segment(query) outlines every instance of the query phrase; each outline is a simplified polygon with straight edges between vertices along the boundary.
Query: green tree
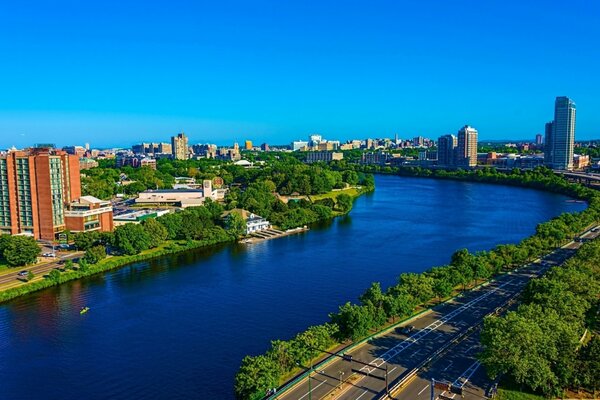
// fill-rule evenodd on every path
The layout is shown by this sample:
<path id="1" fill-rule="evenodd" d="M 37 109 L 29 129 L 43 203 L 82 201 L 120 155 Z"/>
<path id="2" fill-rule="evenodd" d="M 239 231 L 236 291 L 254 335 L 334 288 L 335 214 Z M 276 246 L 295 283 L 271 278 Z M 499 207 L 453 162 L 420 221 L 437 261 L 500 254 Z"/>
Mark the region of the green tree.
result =
<path id="1" fill-rule="evenodd" d="M 83 258 L 87 263 L 92 264 L 96 264 L 103 259 L 106 258 L 106 248 L 101 245 L 97 245 L 99 246 L 94 246 L 90 248 L 86 251 L 84 256 Z"/>
<path id="2" fill-rule="evenodd" d="M 451 295 L 453 290 L 453 286 L 446 278 L 442 278 L 440 279 L 436 279 L 434 282 L 433 286 L 433 290 L 439 301 L 440 301 L 444 298 Z"/>
<path id="3" fill-rule="evenodd" d="M 254 357 L 246 356 L 242 361 L 240 368 L 235 377 L 234 389 L 236 398 L 243 399 L 261 398 L 265 396 L 268 389 L 278 386 L 279 370 L 278 366 L 273 358 L 262 355 Z"/>
<path id="4" fill-rule="evenodd" d="M 130 223 L 117 227 L 114 232 L 114 245 L 122 254 L 131 255 L 137 254 L 144 250 L 150 248 L 151 240 L 149 235 L 142 226 L 138 224 Z"/>
<path id="5" fill-rule="evenodd" d="M 89 232 L 79 232 L 74 235 L 74 243 L 77 249 L 84 251 L 88 250 L 96 244 L 98 243 L 99 237 L 98 233 L 94 231 Z"/>
<path id="6" fill-rule="evenodd" d="M 152 248 L 158 247 L 161 244 L 167 239 L 168 233 L 167 228 L 155 219 L 151 218 L 144 221 L 142 225 L 144 229 L 148 235 L 150 239 L 149 243 L 149 247 Z"/>
<path id="7" fill-rule="evenodd" d="M 4 238 L 2 245 L 3 249 L 2 254 L 7 263 L 11 266 L 22 266 L 35 263 L 41 252 L 41 249 L 33 238 L 29 236 L 11 236 L 8 238 Z"/>
<path id="8" fill-rule="evenodd" d="M 29 281 L 31 281 L 35 276 L 33 272 L 32 271 L 28 271 L 26 276 L 26 280 Z"/>
<path id="9" fill-rule="evenodd" d="M 350 195 L 343 193 L 339 195 L 338 195 L 336 199 L 336 205 L 338 210 L 344 213 L 349 211 L 352 209 L 353 199 Z"/>
<path id="10" fill-rule="evenodd" d="M 52 269 L 47 276 L 47 278 L 57 284 L 58 283 L 60 282 L 60 272 L 56 269 Z"/>
<path id="11" fill-rule="evenodd" d="M 240 237 L 246 233 L 246 221 L 237 213 L 233 212 L 227 215 L 226 222 L 227 230 L 236 237 Z"/>

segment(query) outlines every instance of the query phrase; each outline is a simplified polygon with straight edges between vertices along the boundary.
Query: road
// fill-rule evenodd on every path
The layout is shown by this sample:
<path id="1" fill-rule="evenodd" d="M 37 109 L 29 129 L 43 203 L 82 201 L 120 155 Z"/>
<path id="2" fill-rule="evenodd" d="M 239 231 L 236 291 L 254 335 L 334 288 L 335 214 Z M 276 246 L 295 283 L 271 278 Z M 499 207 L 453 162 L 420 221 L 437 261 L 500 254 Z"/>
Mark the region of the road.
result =
<path id="1" fill-rule="evenodd" d="M 80 257 L 85 253 L 82 252 L 69 252 L 68 254 L 62 255 L 58 257 L 55 261 L 50 261 L 46 263 L 38 265 L 26 267 L 19 267 L 11 269 L 11 272 L 3 273 L 0 277 L 0 290 L 3 289 L 3 286 L 7 286 L 17 282 L 19 277 L 17 272 L 25 270 L 30 271 L 37 277 L 45 274 L 55 268 L 62 267 L 58 263 L 62 261 L 75 258 Z"/>
<path id="2" fill-rule="evenodd" d="M 408 380 L 401 390 L 393 392 L 394 399 L 409 399 L 426 398 L 424 387 L 433 375 L 439 374 L 440 379 L 461 382 L 472 392 L 481 394 L 487 389 L 486 385 L 490 383 L 481 367 L 476 365 L 475 354 L 479 349 L 474 345 L 479 342 L 477 328 L 485 316 L 495 311 L 519 294 L 531 279 L 542 274 L 550 267 L 561 264 L 573 255 L 582 244 L 575 241 L 546 256 L 541 262 L 530 264 L 508 274 L 503 275 L 490 284 L 468 292 L 452 301 L 435 307 L 431 312 L 411 322 L 415 329 L 408 335 L 404 335 L 399 327 L 377 337 L 348 353 L 352 355 L 352 363 L 336 357 L 325 366 L 315 368 L 311 374 L 310 381 L 306 378 L 287 391 L 270 397 L 273 399 L 346 399 L 361 400 L 381 398 L 385 395 L 385 368 L 387 368 L 389 388 L 411 375 L 413 380 Z M 440 349 L 448 346 L 460 336 L 464 336 L 469 332 L 474 332 L 450 350 L 430 360 Z M 597 237 L 600 232 L 587 231 L 582 237 L 586 241 Z M 428 370 L 421 368 L 428 362 Z"/>

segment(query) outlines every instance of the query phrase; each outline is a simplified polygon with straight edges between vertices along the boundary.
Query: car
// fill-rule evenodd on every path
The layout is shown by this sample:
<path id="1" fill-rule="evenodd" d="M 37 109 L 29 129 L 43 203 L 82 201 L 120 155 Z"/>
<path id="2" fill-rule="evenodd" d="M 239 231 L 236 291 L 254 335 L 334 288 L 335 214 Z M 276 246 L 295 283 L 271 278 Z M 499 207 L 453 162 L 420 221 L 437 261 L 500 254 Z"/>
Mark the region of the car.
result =
<path id="1" fill-rule="evenodd" d="M 19 277 L 24 277 L 28 275 L 28 271 L 24 270 L 22 272 L 21 270 L 18 274 Z"/>
<path id="2" fill-rule="evenodd" d="M 598 232 L 600 229 L 600 228 L 596 227 L 596 228 L 591 229 L 591 232 Z"/>
<path id="3" fill-rule="evenodd" d="M 405 334 L 409 334 L 416 328 L 412 325 L 408 325 L 404 327 L 403 327 L 401 331 L 401 333 Z"/>
<path id="4" fill-rule="evenodd" d="M 55 258 L 56 256 L 56 254 L 54 253 L 43 253 L 42 256 L 47 257 Z"/>

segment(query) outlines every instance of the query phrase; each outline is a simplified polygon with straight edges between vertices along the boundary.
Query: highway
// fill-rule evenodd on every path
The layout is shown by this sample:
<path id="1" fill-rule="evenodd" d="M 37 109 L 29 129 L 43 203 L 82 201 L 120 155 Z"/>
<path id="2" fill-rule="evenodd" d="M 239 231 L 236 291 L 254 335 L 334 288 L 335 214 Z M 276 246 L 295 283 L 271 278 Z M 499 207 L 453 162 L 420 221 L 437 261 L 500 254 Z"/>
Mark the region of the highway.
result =
<path id="1" fill-rule="evenodd" d="M 29 266 L 21 267 L 11 268 L 10 272 L 6 272 L 0 275 L 0 290 L 4 286 L 12 284 L 19 281 L 18 278 L 19 278 L 18 273 L 23 270 L 30 271 L 37 277 L 47 273 L 53 269 L 63 267 L 58 263 L 62 261 L 75 258 L 80 257 L 85 253 L 81 252 L 68 252 L 70 253 L 57 257 L 54 261 L 50 261 L 46 263 L 33 266 Z"/>
<path id="2" fill-rule="evenodd" d="M 387 367 L 389 388 L 393 388 L 403 381 L 402 387 L 392 392 L 393 399 L 409 399 L 426 398 L 431 394 L 425 387 L 431 378 L 461 383 L 470 392 L 479 394 L 466 394 L 465 398 L 475 398 L 484 393 L 490 383 L 480 365 L 475 361 L 475 355 L 478 350 L 478 329 L 484 317 L 515 298 L 532 278 L 541 275 L 550 267 L 561 264 L 574 254 L 581 245 L 577 240 L 544 257 L 542 262 L 530 264 L 508 274 L 503 275 L 490 284 L 468 292 L 452 301 L 437 306 L 432 311 L 411 322 L 415 329 L 408 335 L 403 335 L 401 326 L 387 332 L 352 350 L 352 362 L 336 357 L 323 367 L 314 368 L 309 382 L 306 378 L 287 391 L 271 396 L 270 399 L 346 399 L 359 400 L 385 398 L 386 388 L 385 376 Z M 600 232 L 587 231 L 581 238 L 590 239 L 597 237 Z M 444 393 L 450 398 L 456 395 Z M 445 349 L 444 353 L 436 354 Z"/>

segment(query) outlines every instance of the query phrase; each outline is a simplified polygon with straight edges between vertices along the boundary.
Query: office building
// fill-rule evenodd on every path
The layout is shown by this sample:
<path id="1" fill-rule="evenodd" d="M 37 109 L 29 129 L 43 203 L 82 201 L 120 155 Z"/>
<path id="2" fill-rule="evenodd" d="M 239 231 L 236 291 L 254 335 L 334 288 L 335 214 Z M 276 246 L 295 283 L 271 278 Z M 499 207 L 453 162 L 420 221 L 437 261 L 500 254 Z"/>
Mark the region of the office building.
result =
<path id="1" fill-rule="evenodd" d="M 466 125 L 459 130 L 458 134 L 456 152 L 456 165 L 460 167 L 467 168 L 475 167 L 477 164 L 477 149 L 478 131 L 470 126 Z"/>
<path id="2" fill-rule="evenodd" d="M 307 163 L 324 162 L 330 162 L 336 160 L 343 160 L 343 153 L 338 152 L 320 151 L 313 151 L 306 154 L 307 156 L 306 161 Z"/>
<path id="3" fill-rule="evenodd" d="M 437 147 L 437 155 L 438 165 L 445 166 L 454 166 L 456 163 L 455 158 L 456 154 L 456 150 L 458 142 L 457 137 L 453 135 L 445 135 L 438 138 Z"/>
<path id="4" fill-rule="evenodd" d="M 253 144 L 251 140 L 246 140 L 245 143 L 245 150 L 252 150 L 253 148 Z"/>
<path id="5" fill-rule="evenodd" d="M 268 144 L 267 143 L 263 143 L 263 145 L 262 143 L 260 147 L 261 149 L 261 150 L 266 152 L 270 151 L 270 148 Z"/>
<path id="6" fill-rule="evenodd" d="M 573 164 L 576 113 L 576 104 L 566 96 L 556 97 L 555 103 L 554 118 L 552 122 L 546 124 L 545 161 L 546 166 L 554 169 L 563 170 L 573 170 Z"/>
<path id="7" fill-rule="evenodd" d="M 95 231 L 109 232 L 113 230 L 113 209 L 110 201 L 101 200 L 92 196 L 83 196 L 76 201 L 70 203 L 66 206 L 65 215 L 65 221 L 66 229 L 73 233 Z"/>
<path id="8" fill-rule="evenodd" d="M 9 234 L 23 234 L 30 235 L 37 239 L 54 240 L 57 234 L 65 230 L 65 205 L 79 198 L 81 194 L 79 159 L 78 155 L 70 155 L 63 151 L 45 147 L 39 147 L 21 151 L 11 151 L 0 157 L 0 233 Z"/>
<path id="9" fill-rule="evenodd" d="M 186 135 L 182 132 L 177 135 L 172 137 L 171 140 L 172 154 L 174 159 L 185 160 L 189 158 L 188 139 Z"/>

